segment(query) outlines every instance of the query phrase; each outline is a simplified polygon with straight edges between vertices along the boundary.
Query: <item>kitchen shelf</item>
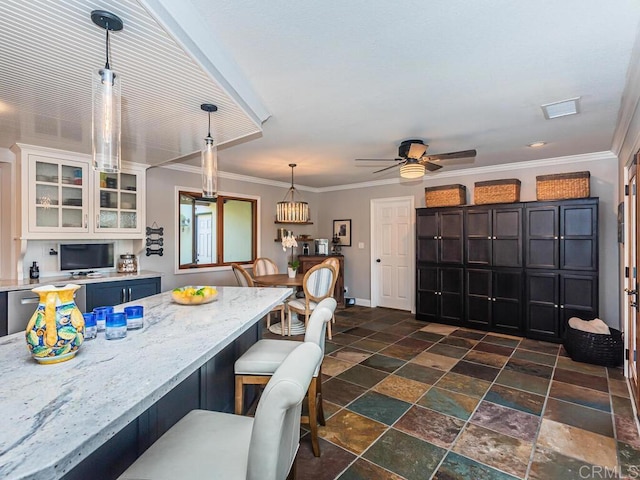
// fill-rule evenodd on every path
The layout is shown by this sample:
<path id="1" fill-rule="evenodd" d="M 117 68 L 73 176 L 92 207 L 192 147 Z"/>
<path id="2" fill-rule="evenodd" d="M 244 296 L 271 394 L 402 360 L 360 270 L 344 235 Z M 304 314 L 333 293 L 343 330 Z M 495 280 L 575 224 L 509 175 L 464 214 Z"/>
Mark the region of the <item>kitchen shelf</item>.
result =
<path id="1" fill-rule="evenodd" d="M 275 224 L 281 224 L 298 225 L 313 225 L 313 222 L 286 222 L 274 221 Z"/>

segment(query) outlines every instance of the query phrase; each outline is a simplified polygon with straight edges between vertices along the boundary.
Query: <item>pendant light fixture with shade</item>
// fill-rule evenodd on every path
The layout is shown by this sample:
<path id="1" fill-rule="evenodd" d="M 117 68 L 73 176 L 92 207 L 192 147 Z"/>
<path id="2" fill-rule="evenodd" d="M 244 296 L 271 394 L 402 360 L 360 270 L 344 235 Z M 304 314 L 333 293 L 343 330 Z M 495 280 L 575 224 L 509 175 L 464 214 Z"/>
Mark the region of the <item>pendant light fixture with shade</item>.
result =
<path id="1" fill-rule="evenodd" d="M 211 112 L 217 112 L 217 106 L 212 104 L 201 104 L 201 110 L 208 112 L 208 133 L 204 140 L 205 142 L 201 153 L 203 196 L 207 198 L 214 198 L 217 194 L 217 147 L 211 135 Z"/>
<path id="2" fill-rule="evenodd" d="M 111 69 L 109 61 L 109 32 L 123 30 L 123 21 L 115 14 L 101 10 L 95 10 L 90 13 L 93 23 L 106 30 L 106 62 L 104 68 L 99 69 L 93 76 L 92 127 L 92 154 L 94 170 L 109 173 L 116 173 L 120 171 L 121 155 L 121 102 L 120 77 Z"/>
<path id="3" fill-rule="evenodd" d="M 291 186 L 284 197 L 283 201 L 277 203 L 276 218 L 276 223 L 309 223 L 309 208 L 308 203 L 300 200 L 296 201 L 295 196 L 301 197 L 301 196 L 294 186 L 294 168 L 298 165 L 294 164 L 288 164 L 291 169 Z"/>

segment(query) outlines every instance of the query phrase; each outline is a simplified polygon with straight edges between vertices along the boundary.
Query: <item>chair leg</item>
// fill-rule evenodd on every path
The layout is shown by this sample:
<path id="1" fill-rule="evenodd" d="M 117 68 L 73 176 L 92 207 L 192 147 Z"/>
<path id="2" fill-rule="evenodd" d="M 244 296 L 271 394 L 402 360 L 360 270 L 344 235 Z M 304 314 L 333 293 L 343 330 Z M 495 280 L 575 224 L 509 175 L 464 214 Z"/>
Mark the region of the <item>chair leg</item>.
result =
<path id="1" fill-rule="evenodd" d="M 271 323 L 271 313 L 270 311 L 267 315 L 266 326 L 266 327 L 268 331 Z"/>
<path id="2" fill-rule="evenodd" d="M 318 438 L 318 413 L 316 408 L 317 406 L 317 379 L 315 376 L 311 381 L 308 392 L 309 423 L 312 446 L 314 456 L 319 457 L 320 455 L 320 450 Z"/>
<path id="3" fill-rule="evenodd" d="M 320 368 L 317 378 L 317 384 L 316 388 L 318 401 L 317 400 L 318 423 L 322 426 L 326 426 L 326 424 L 323 406 L 322 383 L 322 373 Z"/>
<path id="4" fill-rule="evenodd" d="M 235 378 L 235 415 L 242 415 L 244 406 L 243 404 L 244 400 L 243 396 L 244 390 L 244 384 L 242 376 L 236 375 Z"/>
<path id="5" fill-rule="evenodd" d="M 284 336 L 285 334 L 285 311 L 284 304 L 280 309 L 280 314 L 281 332 L 281 336 Z"/>

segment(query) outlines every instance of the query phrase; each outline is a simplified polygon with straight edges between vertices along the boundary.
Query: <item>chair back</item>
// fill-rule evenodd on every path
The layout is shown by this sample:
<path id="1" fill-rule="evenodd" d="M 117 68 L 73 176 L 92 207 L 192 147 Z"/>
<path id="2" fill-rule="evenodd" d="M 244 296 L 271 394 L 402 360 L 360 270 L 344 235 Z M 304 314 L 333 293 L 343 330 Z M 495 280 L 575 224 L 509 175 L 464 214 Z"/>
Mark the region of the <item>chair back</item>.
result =
<path id="1" fill-rule="evenodd" d="M 310 268 L 305 274 L 303 281 L 303 288 L 306 301 L 318 302 L 333 295 L 334 290 L 337 279 L 337 271 L 330 264 L 320 263 Z"/>
<path id="2" fill-rule="evenodd" d="M 328 257 L 322 262 L 320 263 L 324 264 L 328 264 L 334 267 L 335 270 L 338 275 L 340 271 L 340 262 L 338 258 L 334 257 Z"/>
<path id="3" fill-rule="evenodd" d="M 325 342 L 325 336 L 327 324 L 332 318 L 337 305 L 336 299 L 330 297 L 323 300 L 319 303 L 313 311 L 309 319 L 306 329 L 304 340 L 306 342 L 311 342 L 315 343 L 320 347 L 324 356 Z"/>
<path id="4" fill-rule="evenodd" d="M 255 415 L 248 456 L 247 480 L 281 480 L 286 478 L 293 464 L 299 445 L 301 404 L 309 387 L 316 365 L 322 360 L 322 353 L 319 346 L 312 342 L 304 342 L 289 354 L 271 377 L 259 401 Z"/>
<path id="5" fill-rule="evenodd" d="M 253 280 L 247 271 L 241 266 L 235 263 L 231 264 L 232 269 L 237 281 L 238 285 L 242 287 L 254 287 L 254 283 Z"/>
<path id="6" fill-rule="evenodd" d="M 259 257 L 254 261 L 253 268 L 253 273 L 254 277 L 257 276 L 275 274 L 279 273 L 277 265 L 270 259 L 265 257 Z"/>

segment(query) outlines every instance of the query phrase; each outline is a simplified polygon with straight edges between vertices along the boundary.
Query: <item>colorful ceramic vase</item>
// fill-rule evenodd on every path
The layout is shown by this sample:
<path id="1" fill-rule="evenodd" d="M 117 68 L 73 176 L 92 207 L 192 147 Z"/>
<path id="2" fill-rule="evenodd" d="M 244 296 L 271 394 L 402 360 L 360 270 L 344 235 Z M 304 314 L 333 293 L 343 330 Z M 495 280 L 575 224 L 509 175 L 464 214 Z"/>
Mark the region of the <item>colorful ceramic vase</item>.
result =
<path id="1" fill-rule="evenodd" d="M 38 307 L 28 323 L 25 334 L 28 348 L 34 359 L 40 363 L 49 364 L 62 362 L 73 358 L 84 339 L 85 327 L 83 316 L 75 303 L 74 292 L 81 287 L 72 283 L 62 287 L 42 286 L 31 290 L 39 295 Z"/>

